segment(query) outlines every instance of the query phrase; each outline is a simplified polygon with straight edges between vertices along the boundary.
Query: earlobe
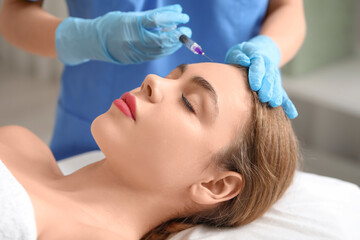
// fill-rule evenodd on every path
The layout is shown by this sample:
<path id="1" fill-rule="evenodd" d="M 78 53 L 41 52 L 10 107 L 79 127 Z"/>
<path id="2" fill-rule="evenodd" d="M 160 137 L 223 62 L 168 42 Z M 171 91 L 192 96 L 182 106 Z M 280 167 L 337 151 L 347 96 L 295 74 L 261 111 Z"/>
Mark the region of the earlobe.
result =
<path id="1" fill-rule="evenodd" d="M 218 203 L 232 199 L 240 193 L 244 184 L 244 182 L 241 174 L 233 171 L 227 171 L 223 172 L 217 177 L 205 182 L 199 182 L 191 186 L 190 190 L 190 194 L 193 201 L 199 204 L 204 205 L 210 205 Z"/>

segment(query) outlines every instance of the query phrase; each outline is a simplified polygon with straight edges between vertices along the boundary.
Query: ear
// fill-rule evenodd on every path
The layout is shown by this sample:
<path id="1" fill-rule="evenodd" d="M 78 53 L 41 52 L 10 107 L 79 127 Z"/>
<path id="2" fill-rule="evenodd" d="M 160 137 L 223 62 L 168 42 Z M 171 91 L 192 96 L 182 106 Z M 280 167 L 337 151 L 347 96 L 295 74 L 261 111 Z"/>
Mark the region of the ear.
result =
<path id="1" fill-rule="evenodd" d="M 243 187 L 244 183 L 242 175 L 236 172 L 232 171 L 227 171 L 219 173 L 221 174 L 207 181 L 204 181 L 193 184 L 190 188 L 191 199 L 195 202 L 199 204 L 205 205 L 209 205 L 218 203 L 229 200 L 238 195 L 241 191 Z"/>

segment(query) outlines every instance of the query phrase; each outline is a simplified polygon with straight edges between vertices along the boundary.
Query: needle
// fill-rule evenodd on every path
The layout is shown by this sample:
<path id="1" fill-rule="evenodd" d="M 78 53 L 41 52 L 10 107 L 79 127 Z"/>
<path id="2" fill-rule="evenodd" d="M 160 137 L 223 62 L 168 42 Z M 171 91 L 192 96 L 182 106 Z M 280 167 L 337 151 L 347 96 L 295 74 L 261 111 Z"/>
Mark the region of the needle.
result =
<path id="1" fill-rule="evenodd" d="M 205 54 L 201 54 L 210 60 L 212 62 L 214 61 L 206 55 Z"/>

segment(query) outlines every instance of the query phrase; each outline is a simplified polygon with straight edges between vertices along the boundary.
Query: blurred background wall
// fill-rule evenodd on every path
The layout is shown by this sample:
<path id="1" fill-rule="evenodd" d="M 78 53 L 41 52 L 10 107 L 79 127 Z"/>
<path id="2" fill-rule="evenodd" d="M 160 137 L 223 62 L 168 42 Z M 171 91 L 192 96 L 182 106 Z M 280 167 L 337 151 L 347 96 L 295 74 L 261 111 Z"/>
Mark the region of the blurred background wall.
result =
<path id="1" fill-rule="evenodd" d="M 304 4 L 307 23 L 307 35 L 304 43 L 297 56 L 282 69 L 284 86 L 299 111 L 299 117 L 293 120 L 293 125 L 298 136 L 303 150 L 304 160 L 304 169 L 308 171 L 333 176 L 360 183 L 360 108 L 358 103 L 360 99 L 360 1 L 354 0 L 305 0 Z"/>
<path id="2" fill-rule="evenodd" d="M 360 51 L 360 0 L 304 0 L 308 30 L 304 45 L 296 57 L 282 69 L 284 86 L 299 111 L 299 117 L 292 121 L 294 127 L 299 139 L 304 159 L 304 170 L 310 172 L 331 176 L 360 184 Z M 10 45 L 0 35 L 0 126 L 11 124 L 18 124 L 28 128 L 48 143 L 51 137 L 61 74 L 63 66 L 58 60 L 39 57 L 29 54 Z M 44 7 L 50 12 L 59 17 L 67 16 L 65 1 L 54 1 L 46 0 Z"/>

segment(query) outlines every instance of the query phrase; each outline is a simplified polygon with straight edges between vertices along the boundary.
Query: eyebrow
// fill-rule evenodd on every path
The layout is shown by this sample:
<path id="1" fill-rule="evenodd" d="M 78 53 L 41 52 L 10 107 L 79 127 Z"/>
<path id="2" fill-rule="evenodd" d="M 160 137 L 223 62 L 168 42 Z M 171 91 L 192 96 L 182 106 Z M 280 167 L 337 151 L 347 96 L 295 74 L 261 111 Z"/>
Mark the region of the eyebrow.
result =
<path id="1" fill-rule="evenodd" d="M 200 76 L 195 76 L 191 78 L 191 83 L 192 83 L 204 89 L 209 95 L 214 104 L 215 110 L 215 118 L 218 114 L 219 110 L 217 101 L 218 97 L 218 96 L 213 86 L 207 80 Z M 178 67 L 182 74 L 185 72 L 188 65 L 186 64 L 182 64 L 178 66 Z"/>
<path id="2" fill-rule="evenodd" d="M 183 74 L 185 71 L 188 65 L 189 64 L 182 64 L 177 67 L 181 72 Z"/>

